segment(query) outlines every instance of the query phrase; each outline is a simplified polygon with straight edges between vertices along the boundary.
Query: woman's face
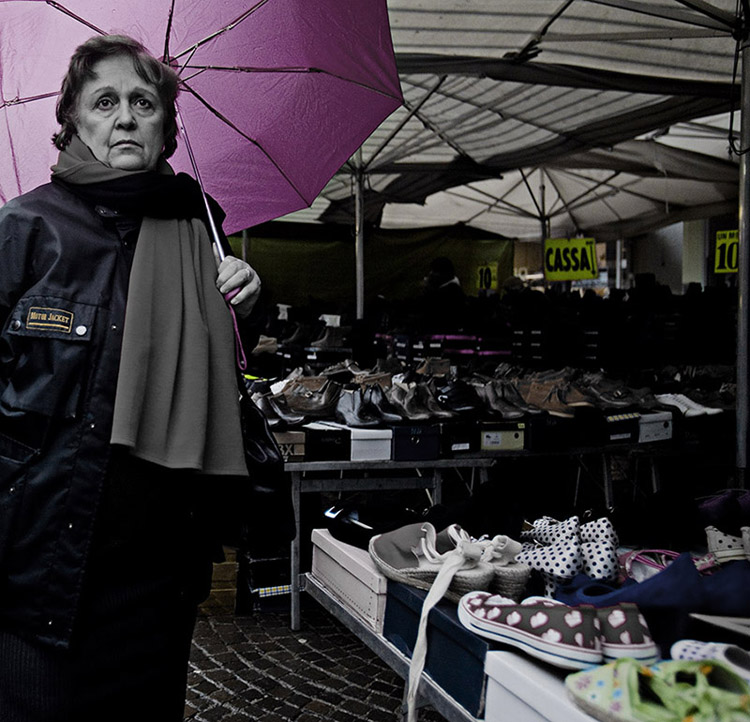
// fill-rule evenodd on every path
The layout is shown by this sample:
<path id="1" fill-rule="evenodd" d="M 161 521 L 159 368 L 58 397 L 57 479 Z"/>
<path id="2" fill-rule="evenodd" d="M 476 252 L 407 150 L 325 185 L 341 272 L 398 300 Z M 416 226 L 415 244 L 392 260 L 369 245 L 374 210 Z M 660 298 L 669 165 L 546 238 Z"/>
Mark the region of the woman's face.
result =
<path id="1" fill-rule="evenodd" d="M 114 168 L 126 170 L 154 170 L 164 145 L 164 122 L 165 112 L 156 86 L 142 79 L 137 73 L 129 56 L 117 56 L 101 60 L 92 67 L 96 77 L 85 82 L 78 98 L 76 129 L 79 137 L 91 150 L 98 160 Z"/>

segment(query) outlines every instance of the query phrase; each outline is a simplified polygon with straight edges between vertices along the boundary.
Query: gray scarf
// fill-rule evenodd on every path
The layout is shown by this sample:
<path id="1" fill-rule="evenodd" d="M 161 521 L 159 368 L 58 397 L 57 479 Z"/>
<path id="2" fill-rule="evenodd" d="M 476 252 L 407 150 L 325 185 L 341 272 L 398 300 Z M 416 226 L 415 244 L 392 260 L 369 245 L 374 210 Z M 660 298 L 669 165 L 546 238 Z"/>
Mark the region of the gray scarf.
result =
<path id="1" fill-rule="evenodd" d="M 143 216 L 130 278 L 111 442 L 128 447 L 134 456 L 171 468 L 185 468 L 216 475 L 247 475 L 239 418 L 239 405 L 234 358 L 234 336 L 230 313 L 215 284 L 217 269 L 206 227 L 195 210 L 195 196 L 188 201 L 183 195 L 180 205 L 193 204 L 192 212 L 171 212 L 172 217 Z M 97 160 L 86 146 L 76 137 L 60 155 L 51 178 L 90 200 L 107 199 L 101 204 L 111 207 L 112 189 L 116 187 L 130 213 L 144 196 L 144 208 L 159 206 L 160 195 L 172 201 L 184 191 L 186 175 L 175 176 L 165 161 L 156 172 L 137 172 L 112 169 Z"/>

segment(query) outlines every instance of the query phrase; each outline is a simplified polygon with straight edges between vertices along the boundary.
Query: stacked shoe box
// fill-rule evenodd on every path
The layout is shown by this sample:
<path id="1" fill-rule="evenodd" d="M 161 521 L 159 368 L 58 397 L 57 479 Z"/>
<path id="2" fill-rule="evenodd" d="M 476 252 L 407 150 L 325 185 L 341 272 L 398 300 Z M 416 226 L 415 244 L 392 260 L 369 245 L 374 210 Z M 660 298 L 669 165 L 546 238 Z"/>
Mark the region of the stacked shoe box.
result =
<path id="1" fill-rule="evenodd" d="M 411 336 L 404 334 L 395 334 L 393 337 L 393 349 L 395 358 L 405 363 L 410 363 L 412 360 L 412 345 Z"/>
<path id="2" fill-rule="evenodd" d="M 285 431 L 283 432 L 273 432 L 275 438 L 278 444 L 285 462 L 298 461 L 304 460 L 305 456 L 305 431 Z"/>
<path id="3" fill-rule="evenodd" d="M 660 412 L 645 413 L 640 416 L 639 423 L 639 431 L 637 439 L 638 443 L 645 443 L 670 440 L 673 434 L 673 419 L 671 411 L 664 411 Z"/>
<path id="4" fill-rule="evenodd" d="M 526 424 L 522 422 L 484 422 L 479 424 L 479 451 L 482 456 L 491 455 L 498 452 L 516 451 L 523 450 L 526 442 L 525 435 Z"/>
<path id="5" fill-rule="evenodd" d="M 305 437 L 305 461 L 328 461 L 349 460 L 351 456 L 351 436 L 345 427 L 335 426 L 322 422 L 311 422 L 303 426 Z"/>
<path id="6" fill-rule="evenodd" d="M 312 576 L 347 608 L 376 632 L 380 634 L 383 630 L 386 601 L 387 580 L 377 569 L 367 551 L 340 541 L 334 538 L 327 529 L 315 529 L 312 533 L 313 552 L 312 559 Z"/>
<path id="7" fill-rule="evenodd" d="M 577 707 L 567 696 L 563 680 L 569 671 L 538 663 L 526 656 L 507 651 L 489 651 L 486 656 L 485 667 L 487 678 L 485 722 L 505 722 L 509 720 L 528 722 L 591 722 L 592 718 Z"/>
<path id="8" fill-rule="evenodd" d="M 398 461 L 433 460 L 439 457 L 441 448 L 440 427 L 436 425 L 422 425 L 420 426 L 401 426 L 392 428 L 392 437 L 391 460 Z"/>
<path id="9" fill-rule="evenodd" d="M 416 337 L 411 342 L 411 352 L 412 362 L 416 364 L 420 363 L 429 358 L 440 358 L 443 353 L 443 336 L 439 335 L 429 335 L 431 336 Z"/>
<path id="10" fill-rule="evenodd" d="M 344 460 L 359 461 L 376 461 L 391 460 L 391 450 L 393 434 L 393 430 L 389 428 L 356 428 L 330 421 L 322 421 L 306 425 L 305 428 L 319 433 L 324 438 L 328 432 L 332 438 L 341 440 L 339 447 L 340 453 L 347 449 L 350 454 Z M 315 460 L 324 460 L 341 459 L 342 455 L 333 457 L 329 455 L 326 459 L 319 458 Z M 307 460 L 312 460 L 308 452 Z"/>
<path id="11" fill-rule="evenodd" d="M 474 423 L 456 422 L 447 422 L 440 425 L 440 455 L 446 457 L 469 456 L 478 454 L 480 437 L 477 433 L 477 428 Z"/>
<path id="12" fill-rule="evenodd" d="M 444 336 L 443 343 L 443 357 L 450 360 L 454 364 L 459 365 L 469 363 L 476 356 L 478 348 L 478 337 L 474 335 L 458 334 L 450 334 Z"/>

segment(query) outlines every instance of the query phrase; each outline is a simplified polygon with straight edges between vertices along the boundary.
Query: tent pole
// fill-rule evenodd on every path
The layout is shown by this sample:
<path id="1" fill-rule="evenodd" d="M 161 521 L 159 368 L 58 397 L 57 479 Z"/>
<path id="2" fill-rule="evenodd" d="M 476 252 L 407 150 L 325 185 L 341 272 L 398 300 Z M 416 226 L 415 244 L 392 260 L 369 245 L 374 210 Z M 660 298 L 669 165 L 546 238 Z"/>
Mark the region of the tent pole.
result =
<path id="1" fill-rule="evenodd" d="M 622 239 L 616 239 L 615 254 L 615 289 L 622 289 Z"/>
<path id="2" fill-rule="evenodd" d="M 356 278 L 356 318 L 361 320 L 364 316 L 364 170 L 362 158 L 362 151 L 361 146 L 356 152 L 355 175 L 355 256 Z"/>
<path id="3" fill-rule="evenodd" d="M 738 311 L 736 409 L 736 437 L 737 443 L 736 458 L 738 482 L 740 486 L 745 487 L 747 471 L 748 413 L 748 357 L 747 350 L 748 328 L 748 294 L 750 267 L 750 159 L 746 152 L 740 155 L 739 224 L 738 273 Z M 750 143 L 750 51 L 746 39 L 742 46 L 741 107 L 741 123 L 740 146 L 744 152 Z"/>

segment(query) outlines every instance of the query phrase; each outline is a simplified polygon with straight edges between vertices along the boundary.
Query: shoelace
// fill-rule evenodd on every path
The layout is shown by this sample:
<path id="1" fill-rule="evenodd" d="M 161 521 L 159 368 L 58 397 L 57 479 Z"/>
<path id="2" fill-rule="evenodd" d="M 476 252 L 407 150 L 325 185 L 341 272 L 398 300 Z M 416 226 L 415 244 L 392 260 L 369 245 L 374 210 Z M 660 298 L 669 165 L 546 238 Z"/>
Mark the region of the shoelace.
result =
<path id="1" fill-rule="evenodd" d="M 426 659 L 427 647 L 427 624 L 429 612 L 443 597 L 456 573 L 463 568 L 472 568 L 481 561 L 484 550 L 483 546 L 473 540 L 467 532 L 457 525 L 451 525 L 447 531 L 448 536 L 455 544 L 455 548 L 443 553 L 438 552 L 436 547 L 437 537 L 434 527 L 430 524 L 423 527 L 425 535 L 420 541 L 421 550 L 428 561 L 443 564 L 423 602 L 417 635 L 409 670 L 407 694 L 407 722 L 416 722 L 417 716 L 416 705 L 419 683 Z"/>

